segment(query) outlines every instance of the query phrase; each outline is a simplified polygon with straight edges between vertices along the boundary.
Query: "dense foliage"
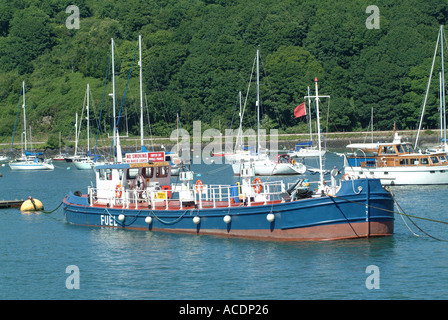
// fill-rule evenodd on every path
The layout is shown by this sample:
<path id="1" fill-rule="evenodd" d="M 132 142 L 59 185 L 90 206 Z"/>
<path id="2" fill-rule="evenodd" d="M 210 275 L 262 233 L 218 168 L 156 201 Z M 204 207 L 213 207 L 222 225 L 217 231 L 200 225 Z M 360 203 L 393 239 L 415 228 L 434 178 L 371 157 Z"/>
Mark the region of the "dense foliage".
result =
<path id="1" fill-rule="evenodd" d="M 108 95 L 111 91 L 110 60 L 110 38 L 115 39 L 117 105 L 120 109 L 139 34 L 143 36 L 143 69 L 145 104 L 149 109 L 144 123 L 150 122 L 153 135 L 168 135 L 176 125 L 177 113 L 184 128 L 191 129 L 193 120 L 201 120 L 203 129 L 209 127 L 222 128 L 236 127 L 238 116 L 238 91 L 246 95 L 256 50 L 260 48 L 261 98 L 262 124 L 266 129 L 277 128 L 284 132 L 306 131 L 305 119 L 294 119 L 293 111 L 307 93 L 307 85 L 313 87 L 313 79 L 318 76 L 321 94 L 330 94 L 329 131 L 352 131 L 366 129 L 369 125 L 373 108 L 375 129 L 392 129 L 394 122 L 400 130 L 417 128 L 439 28 L 448 19 L 448 3 L 444 0 L 386 0 L 378 2 L 380 29 L 366 28 L 366 8 L 372 3 L 362 0 L 127 0 L 0 0 L 0 138 L 6 141 L 12 137 L 22 81 L 26 80 L 27 116 L 35 134 L 48 133 L 68 135 L 76 112 L 81 112 L 86 84 L 90 83 L 97 120 L 101 112 L 103 130 L 111 128 L 112 102 Z M 130 133 L 139 134 L 139 86 L 137 54 L 123 107 L 127 115 Z M 424 126 L 437 129 L 439 123 L 438 76 L 441 63 L 436 61 Z M 253 75 L 244 122 L 247 127 L 255 125 L 255 77 Z M 80 29 L 66 28 L 66 7 L 75 4 L 80 10 Z"/>

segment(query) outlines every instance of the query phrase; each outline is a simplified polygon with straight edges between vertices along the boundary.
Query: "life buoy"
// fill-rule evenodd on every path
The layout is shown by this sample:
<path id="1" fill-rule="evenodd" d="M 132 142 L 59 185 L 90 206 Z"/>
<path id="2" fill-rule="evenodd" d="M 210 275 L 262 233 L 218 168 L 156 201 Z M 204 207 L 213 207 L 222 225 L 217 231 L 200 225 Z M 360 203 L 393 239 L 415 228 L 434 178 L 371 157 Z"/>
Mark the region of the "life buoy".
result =
<path id="1" fill-rule="evenodd" d="M 344 174 L 343 176 L 343 180 L 349 180 L 350 179 L 350 175 L 348 174 Z"/>
<path id="2" fill-rule="evenodd" d="M 121 183 L 117 185 L 116 184 L 115 193 L 115 194 L 117 198 L 121 198 L 122 197 L 122 193 L 123 189 L 121 185 Z"/>
<path id="3" fill-rule="evenodd" d="M 294 165 L 296 164 L 296 160 L 295 159 L 291 159 L 291 164 Z"/>
<path id="4" fill-rule="evenodd" d="M 255 192 L 259 194 L 260 192 L 261 194 L 262 188 L 262 183 L 260 179 L 261 178 L 255 178 L 253 181 L 253 187 Z"/>
<path id="5" fill-rule="evenodd" d="M 197 180 L 196 184 L 195 185 L 196 191 L 199 193 L 201 193 L 203 189 L 203 184 L 201 180 Z"/>

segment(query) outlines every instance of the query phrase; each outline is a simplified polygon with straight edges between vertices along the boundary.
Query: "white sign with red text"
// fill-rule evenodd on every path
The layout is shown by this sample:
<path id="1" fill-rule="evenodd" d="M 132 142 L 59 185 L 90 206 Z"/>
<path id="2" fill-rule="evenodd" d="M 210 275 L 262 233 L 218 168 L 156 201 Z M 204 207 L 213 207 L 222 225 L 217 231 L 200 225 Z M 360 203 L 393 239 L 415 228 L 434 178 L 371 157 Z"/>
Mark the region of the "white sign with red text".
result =
<path id="1" fill-rule="evenodd" d="M 126 156 L 126 163 L 139 163 L 156 162 L 160 162 L 165 161 L 165 152 L 161 151 L 163 152 L 151 152 L 131 153 L 127 153 Z"/>

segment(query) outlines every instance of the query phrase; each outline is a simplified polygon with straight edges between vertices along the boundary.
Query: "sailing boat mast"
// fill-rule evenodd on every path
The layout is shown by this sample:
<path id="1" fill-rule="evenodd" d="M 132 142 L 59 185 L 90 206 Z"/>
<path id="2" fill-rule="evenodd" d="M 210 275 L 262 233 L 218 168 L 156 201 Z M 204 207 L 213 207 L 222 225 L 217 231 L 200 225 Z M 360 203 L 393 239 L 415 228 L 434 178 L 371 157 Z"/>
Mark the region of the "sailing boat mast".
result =
<path id="1" fill-rule="evenodd" d="M 143 103 L 142 84 L 142 62 L 141 45 L 141 41 L 142 37 L 143 36 L 139 35 L 139 61 L 138 63 L 140 71 L 140 118 L 140 123 L 141 141 L 141 145 L 142 149 L 144 145 L 144 135 L 143 116 Z"/>
<path id="2" fill-rule="evenodd" d="M 78 141 L 78 113 L 76 113 L 75 120 L 75 148 L 74 155 L 76 158 L 77 153 Z"/>
<path id="3" fill-rule="evenodd" d="M 116 112 L 115 87 L 115 76 L 114 55 L 114 40 L 115 39 L 111 38 L 111 47 L 112 53 L 111 51 L 112 69 L 112 86 L 113 90 L 112 94 L 113 106 L 113 138 L 114 158 L 114 162 L 116 162 L 116 159 L 115 148 L 117 144 L 117 140 L 116 137 L 117 133 L 116 116 Z"/>
<path id="4" fill-rule="evenodd" d="M 440 26 L 440 30 L 441 58 L 441 65 L 442 81 L 441 79 L 442 86 L 442 90 L 443 110 L 443 115 L 444 141 L 443 148 L 445 151 L 445 146 L 447 145 L 446 140 L 446 113 L 445 88 L 444 66 L 444 59 L 443 42 L 444 38 L 443 29 L 443 25 Z"/>
<path id="5" fill-rule="evenodd" d="M 23 94 L 23 105 L 24 123 L 24 148 L 26 154 L 27 146 L 27 142 L 26 125 L 26 111 L 25 94 L 25 82 L 24 80 L 22 86 Z"/>
<path id="6" fill-rule="evenodd" d="M 87 151 L 90 152 L 90 141 L 89 122 L 90 124 L 89 117 L 89 93 L 90 89 L 89 88 L 89 84 L 87 84 L 87 102 L 86 106 L 87 118 Z"/>
<path id="7" fill-rule="evenodd" d="M 257 98 L 256 102 L 257 110 L 257 149 L 256 149 L 258 157 L 259 157 L 260 149 L 260 144 L 259 146 L 260 140 L 260 95 L 259 72 L 259 49 L 257 48 L 257 60 L 256 64 L 257 78 Z"/>
<path id="8" fill-rule="evenodd" d="M 423 118 L 424 113 L 427 100 L 433 71 L 435 60 L 436 58 L 439 39 L 443 42 L 444 41 L 440 39 L 441 34 L 440 30 L 438 34 L 438 35 L 434 54 L 431 69 L 426 92 L 423 105 L 420 121 L 419 126 L 417 133 L 416 141 L 414 147 L 415 150 L 417 148 L 419 136 L 422 124 Z M 442 31 L 442 27 L 441 25 L 441 29 Z"/>
<path id="9" fill-rule="evenodd" d="M 309 96 L 310 96 L 310 89 L 308 85 L 307 89 L 308 91 L 308 106 L 309 110 L 308 114 L 308 118 L 310 130 L 309 129 L 310 135 L 310 139 L 312 145 L 313 138 L 312 137 L 312 129 L 311 112 L 311 100 Z"/>
<path id="10" fill-rule="evenodd" d="M 322 161 L 321 144 L 321 136 L 319 108 L 319 104 L 318 85 L 318 80 L 316 76 L 315 81 L 316 103 L 317 120 L 318 134 L 318 143 L 319 157 L 320 177 L 320 185 L 322 188 L 324 184 L 323 169 Z"/>

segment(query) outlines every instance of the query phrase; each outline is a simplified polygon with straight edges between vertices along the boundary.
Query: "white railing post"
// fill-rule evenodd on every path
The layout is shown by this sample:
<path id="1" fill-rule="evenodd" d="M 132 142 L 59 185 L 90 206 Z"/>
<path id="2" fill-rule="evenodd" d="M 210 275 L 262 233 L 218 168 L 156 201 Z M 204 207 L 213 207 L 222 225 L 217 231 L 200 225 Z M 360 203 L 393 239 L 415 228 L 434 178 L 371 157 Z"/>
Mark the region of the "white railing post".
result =
<path id="1" fill-rule="evenodd" d="M 167 211 L 168 209 L 168 205 L 169 207 L 168 202 L 168 191 L 167 190 L 163 190 L 165 193 L 166 208 Z"/>

